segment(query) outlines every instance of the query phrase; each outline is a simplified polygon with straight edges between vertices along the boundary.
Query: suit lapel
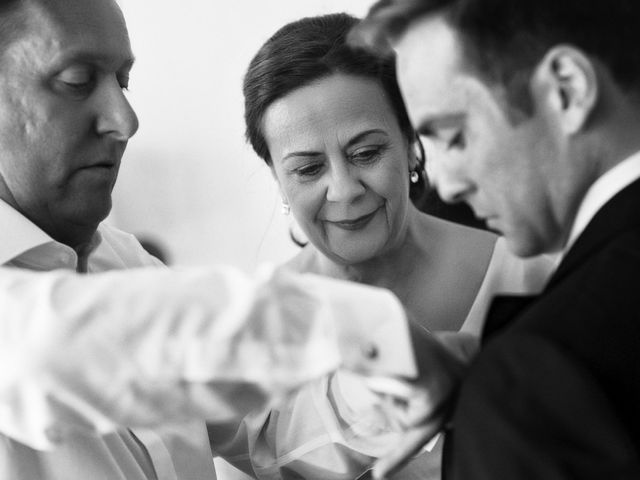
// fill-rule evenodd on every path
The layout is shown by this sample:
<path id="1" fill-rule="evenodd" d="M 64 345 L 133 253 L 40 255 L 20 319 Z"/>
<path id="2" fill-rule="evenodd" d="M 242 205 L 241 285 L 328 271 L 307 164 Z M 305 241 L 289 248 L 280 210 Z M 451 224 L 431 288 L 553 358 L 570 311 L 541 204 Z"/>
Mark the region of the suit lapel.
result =
<path id="1" fill-rule="evenodd" d="M 584 262 L 596 250 L 600 248 L 609 241 L 629 229 L 640 226 L 640 180 L 637 180 L 620 192 L 604 205 L 592 220 L 562 261 L 545 288 L 543 295 L 550 291 L 564 278 Z M 493 300 L 487 315 L 482 335 L 483 343 L 504 328 L 530 305 L 538 296 L 496 296 Z"/>
<path id="2" fill-rule="evenodd" d="M 518 316 L 530 304 L 540 296 L 536 295 L 499 295 L 493 299 L 490 306 L 482 333 L 482 344 L 486 343 L 488 339 L 500 331 L 509 324 L 511 320 Z"/>

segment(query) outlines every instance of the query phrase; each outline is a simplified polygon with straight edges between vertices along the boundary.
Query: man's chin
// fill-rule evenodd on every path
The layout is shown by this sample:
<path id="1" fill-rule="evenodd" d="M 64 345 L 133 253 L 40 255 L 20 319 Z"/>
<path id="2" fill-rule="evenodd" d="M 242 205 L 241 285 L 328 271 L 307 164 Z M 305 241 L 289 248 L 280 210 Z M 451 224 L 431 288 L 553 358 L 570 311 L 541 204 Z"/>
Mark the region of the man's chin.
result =
<path id="1" fill-rule="evenodd" d="M 97 200 L 93 199 L 74 206 L 68 210 L 58 218 L 65 218 L 65 223 L 69 229 L 88 230 L 96 230 L 101 222 L 107 218 L 113 208 L 110 196 L 108 200 L 104 199 Z"/>
<path id="2" fill-rule="evenodd" d="M 514 236 L 506 234 L 499 234 L 504 237 L 508 249 L 515 255 L 522 258 L 527 258 L 546 253 L 548 253 L 542 244 L 527 238 L 523 238 L 522 236 Z"/>

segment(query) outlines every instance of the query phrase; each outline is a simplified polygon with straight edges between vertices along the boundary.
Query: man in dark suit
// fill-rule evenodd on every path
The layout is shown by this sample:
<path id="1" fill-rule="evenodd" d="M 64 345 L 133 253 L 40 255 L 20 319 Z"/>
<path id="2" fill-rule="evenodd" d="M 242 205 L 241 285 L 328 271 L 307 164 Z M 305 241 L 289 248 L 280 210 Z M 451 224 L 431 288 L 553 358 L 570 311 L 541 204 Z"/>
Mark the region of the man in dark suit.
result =
<path id="1" fill-rule="evenodd" d="M 428 147 L 434 184 L 445 201 L 464 201 L 522 257 L 558 251 L 562 262 L 539 298 L 497 298 L 485 326 L 482 349 L 470 367 L 453 406 L 446 437 L 444 471 L 446 479 L 640 479 L 640 47 L 640 1 L 631 0 L 384 0 L 375 5 L 354 37 L 374 44 L 390 46 L 397 55 L 399 81 L 413 123 Z"/>

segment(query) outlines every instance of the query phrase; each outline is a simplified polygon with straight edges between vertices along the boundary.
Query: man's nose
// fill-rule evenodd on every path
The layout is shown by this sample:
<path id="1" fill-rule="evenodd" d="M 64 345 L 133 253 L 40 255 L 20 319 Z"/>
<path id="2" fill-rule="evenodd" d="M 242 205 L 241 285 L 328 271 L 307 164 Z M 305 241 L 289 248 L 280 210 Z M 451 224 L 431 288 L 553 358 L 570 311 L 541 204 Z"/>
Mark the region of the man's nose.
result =
<path id="1" fill-rule="evenodd" d="M 338 162 L 334 162 L 330 171 L 326 197 L 328 201 L 335 202 L 347 202 L 356 198 L 365 193 L 365 187 L 360 180 L 342 160 Z"/>
<path id="2" fill-rule="evenodd" d="M 97 92 L 97 117 L 96 128 L 98 133 L 102 135 L 109 135 L 121 141 L 126 141 L 134 135 L 138 129 L 139 125 L 138 118 L 135 112 L 131 106 L 116 78 L 106 79 Z"/>
<path id="3" fill-rule="evenodd" d="M 453 169 L 445 167 L 441 162 L 431 160 L 428 170 L 429 182 L 437 189 L 438 193 L 442 200 L 448 203 L 458 203 L 464 201 L 466 197 L 471 189 L 471 184 L 462 174 L 460 170 Z"/>

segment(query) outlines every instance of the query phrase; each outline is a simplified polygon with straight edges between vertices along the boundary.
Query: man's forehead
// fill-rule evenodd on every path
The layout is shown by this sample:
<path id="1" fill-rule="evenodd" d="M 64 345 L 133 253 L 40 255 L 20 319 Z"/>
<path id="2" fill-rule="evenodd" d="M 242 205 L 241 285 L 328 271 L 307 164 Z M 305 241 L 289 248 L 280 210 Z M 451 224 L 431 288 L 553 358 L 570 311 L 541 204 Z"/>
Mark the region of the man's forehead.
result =
<path id="1" fill-rule="evenodd" d="M 47 14 L 55 22 L 73 27 L 82 24 L 95 27 L 107 23 L 117 23 L 124 26 L 124 18 L 118 4 L 113 0 L 26 0 L 25 6 Z"/>
<path id="2" fill-rule="evenodd" d="M 36 36 L 48 46 L 56 56 L 69 57 L 93 57 L 116 61 L 120 63 L 133 62 L 127 28 L 121 12 L 116 3 L 111 0 L 29 0 L 29 15 L 31 26 L 31 34 Z"/>
<path id="3" fill-rule="evenodd" d="M 461 46 L 455 31 L 451 28 L 442 15 L 427 15 L 419 18 L 410 23 L 403 35 L 399 37 L 394 44 L 394 48 L 397 54 L 398 72 L 406 78 L 418 73 L 423 78 L 432 78 L 436 80 L 445 74 L 458 71 L 462 58 Z"/>
<path id="4" fill-rule="evenodd" d="M 433 15 L 420 18 L 412 22 L 406 32 L 393 44 L 397 55 L 398 80 L 413 123 L 427 117 L 438 117 L 449 114 L 451 109 L 465 101 L 464 82 L 464 69 L 460 68 L 462 57 L 461 49 L 457 36 L 441 15 Z"/>

